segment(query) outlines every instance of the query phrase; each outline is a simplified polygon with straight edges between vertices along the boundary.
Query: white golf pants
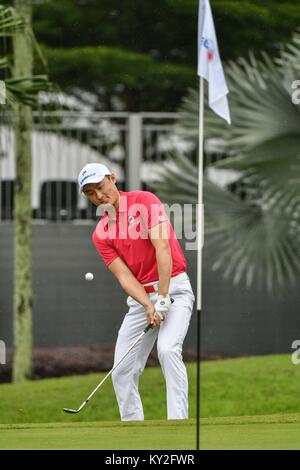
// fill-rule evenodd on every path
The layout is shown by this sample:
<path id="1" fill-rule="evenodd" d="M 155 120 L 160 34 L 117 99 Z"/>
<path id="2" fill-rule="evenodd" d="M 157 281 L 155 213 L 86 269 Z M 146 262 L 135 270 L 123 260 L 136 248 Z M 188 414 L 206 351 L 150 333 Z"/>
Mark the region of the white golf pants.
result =
<path id="1" fill-rule="evenodd" d="M 112 380 L 118 403 L 122 421 L 137 420 L 143 420 L 144 416 L 142 404 L 138 389 L 139 378 L 144 369 L 148 357 L 157 338 L 158 357 L 166 383 L 167 401 L 167 419 L 188 419 L 188 380 L 185 366 L 182 359 L 182 345 L 187 332 L 195 300 L 189 279 L 178 282 L 170 283 L 169 295 L 175 300 L 171 306 L 167 317 L 160 327 L 149 330 L 129 353 L 113 373 Z M 131 297 L 127 297 L 127 304 L 129 309 L 120 328 L 116 345 L 114 360 L 115 364 L 129 348 L 147 325 L 147 317 L 145 309 Z M 149 294 L 151 300 L 154 305 L 157 298 L 157 292 Z"/>

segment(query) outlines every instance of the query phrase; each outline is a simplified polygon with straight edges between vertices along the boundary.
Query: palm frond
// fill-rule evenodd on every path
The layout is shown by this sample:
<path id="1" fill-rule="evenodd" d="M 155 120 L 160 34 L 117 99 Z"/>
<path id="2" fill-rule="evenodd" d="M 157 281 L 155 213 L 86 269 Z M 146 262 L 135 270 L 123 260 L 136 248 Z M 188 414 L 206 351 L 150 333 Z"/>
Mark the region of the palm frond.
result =
<path id="1" fill-rule="evenodd" d="M 1 57 L 0 60 L 0 70 L 5 69 L 10 69 L 10 64 L 7 58 L 5 57 Z"/>
<path id="2" fill-rule="evenodd" d="M 265 53 L 259 62 L 251 53 L 248 60 L 241 59 L 237 62 L 229 62 L 225 68 L 228 85 L 230 91 L 229 99 L 232 121 L 232 126 L 229 126 L 211 111 L 206 108 L 205 123 L 205 137 L 217 137 L 223 140 L 223 150 L 233 153 L 238 153 L 245 151 L 281 135 L 294 134 L 300 134 L 299 122 L 300 116 L 300 106 L 294 103 L 291 98 L 292 93 L 291 82 L 288 88 L 286 81 L 286 69 L 282 70 L 280 65 L 276 65 Z M 198 91 L 190 90 L 179 111 L 179 117 L 178 130 L 195 139 L 198 134 Z"/>
<path id="3" fill-rule="evenodd" d="M 13 7 L 9 7 L 0 5 L 0 36 L 4 37 L 7 36 L 11 36 L 15 34 L 20 32 L 24 32 L 25 28 L 25 22 L 23 18 L 18 15 Z"/>
<path id="4" fill-rule="evenodd" d="M 9 102 L 19 102 L 29 106 L 33 106 L 37 104 L 38 94 L 42 91 L 52 91 L 52 85 L 49 81 L 47 75 L 37 75 L 35 76 L 19 78 L 10 78 L 5 81 L 7 92 L 7 97 Z"/>
<path id="5" fill-rule="evenodd" d="M 270 292 L 275 290 L 278 286 L 282 287 L 294 283 L 300 272 L 300 252 L 299 248 L 300 234 L 300 200 L 296 197 L 288 197 L 286 193 L 282 194 L 278 188 L 268 185 L 269 194 L 264 187 L 253 181 L 241 178 L 243 185 L 243 199 L 223 188 L 204 178 L 205 238 L 205 242 L 213 259 L 213 269 L 221 271 L 226 278 L 232 277 L 234 285 L 244 281 L 249 288 L 253 285 L 266 286 Z M 196 205 L 198 190 L 197 167 L 190 162 L 186 156 L 177 153 L 164 163 L 158 172 L 158 181 L 151 186 L 164 202 L 170 204 L 178 203 Z M 195 223 L 196 209 L 189 221 L 190 226 L 184 228 L 192 232 Z"/>
<path id="6" fill-rule="evenodd" d="M 227 157 L 213 164 L 215 176 L 220 171 L 234 171 L 238 177 L 232 187 L 220 187 L 205 179 L 205 210 L 206 218 L 205 231 L 208 242 L 213 244 L 216 258 L 214 268 L 222 269 L 225 276 L 232 276 L 236 284 L 244 277 L 249 287 L 256 279 L 268 286 L 268 290 L 294 282 L 300 271 L 299 237 L 300 229 L 300 104 L 291 97 L 294 91 L 292 83 L 299 78 L 300 64 L 300 29 L 293 36 L 291 43 L 282 48 L 279 59 L 273 60 L 265 53 L 258 61 L 252 53 L 247 59 L 229 62 L 224 69 L 230 93 L 229 99 L 232 121 L 231 127 L 206 107 L 205 112 L 205 139 L 218 138 L 219 148 Z M 180 117 L 177 130 L 193 139 L 198 139 L 198 91 L 190 90 L 179 111 Z M 177 199 L 186 200 L 175 179 L 165 177 L 162 182 L 163 194 L 170 199 L 174 193 Z M 180 184 L 184 188 L 185 174 L 182 168 Z M 189 197 L 197 191 L 190 188 L 188 192 Z M 180 161 L 176 156 L 173 163 L 180 166 Z M 198 174 L 195 167 L 194 174 Z"/>
<path id="7" fill-rule="evenodd" d="M 291 42 L 283 46 L 281 50 L 280 56 L 275 61 L 282 70 L 289 68 L 298 71 L 300 70 L 300 64 L 299 60 L 300 58 L 300 28 L 295 32 L 293 33 Z"/>
<path id="8" fill-rule="evenodd" d="M 152 188 L 158 191 L 164 202 L 170 204 L 178 202 L 183 204 L 190 203 L 194 203 L 197 201 L 198 181 L 197 169 L 185 156 L 177 152 L 175 152 L 168 160 L 163 163 L 156 173 L 157 180 L 151 184 Z"/>
<path id="9" fill-rule="evenodd" d="M 269 207 L 262 204 L 256 204 L 252 201 L 242 200 L 227 191 L 220 188 L 206 180 L 205 187 L 206 241 L 213 246 L 216 260 L 212 268 L 222 270 L 225 277 L 233 276 L 234 284 L 238 284 L 244 277 L 249 288 L 256 280 L 258 285 L 262 286 L 266 285 L 270 292 L 278 286 L 283 287 L 290 284 L 294 284 L 300 271 L 299 230 L 296 235 L 294 227 L 288 210 L 277 210 L 273 207 Z"/>
<path id="10" fill-rule="evenodd" d="M 285 192 L 289 192 L 300 197 L 300 135 L 292 134 L 290 135 L 280 136 L 255 147 L 255 148 L 247 151 L 236 156 L 220 160 L 213 165 L 217 168 L 235 170 L 243 173 L 245 178 L 251 176 L 253 181 L 268 181 L 273 185 L 283 188 Z"/>

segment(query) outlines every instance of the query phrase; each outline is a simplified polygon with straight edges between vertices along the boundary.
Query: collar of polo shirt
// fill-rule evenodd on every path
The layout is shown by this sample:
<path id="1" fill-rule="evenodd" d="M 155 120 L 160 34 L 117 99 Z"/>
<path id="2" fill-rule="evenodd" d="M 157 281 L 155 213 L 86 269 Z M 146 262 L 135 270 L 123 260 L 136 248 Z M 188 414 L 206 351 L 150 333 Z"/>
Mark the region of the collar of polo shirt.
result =
<path id="1" fill-rule="evenodd" d="M 119 191 L 119 205 L 118 209 L 114 212 L 110 213 L 108 209 L 105 209 L 103 215 L 104 215 L 108 216 L 109 220 L 114 221 L 117 219 L 111 215 L 112 213 L 117 214 L 118 212 L 125 213 L 126 213 L 128 208 L 127 205 L 127 198 L 126 193 L 122 192 L 124 191 Z"/>

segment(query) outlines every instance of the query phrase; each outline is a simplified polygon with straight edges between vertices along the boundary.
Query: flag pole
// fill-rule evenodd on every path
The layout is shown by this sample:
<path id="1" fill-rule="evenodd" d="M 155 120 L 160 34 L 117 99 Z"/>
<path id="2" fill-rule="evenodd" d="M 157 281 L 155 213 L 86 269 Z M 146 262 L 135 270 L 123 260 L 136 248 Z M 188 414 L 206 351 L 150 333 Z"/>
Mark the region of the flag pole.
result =
<path id="1" fill-rule="evenodd" d="M 203 158 L 204 128 L 204 81 L 202 77 L 200 77 L 199 86 L 199 123 L 198 146 L 198 193 L 197 216 L 197 292 L 196 296 L 197 308 L 197 376 L 196 380 L 197 384 L 196 426 L 197 430 L 196 435 L 196 449 L 199 450 L 200 446 L 200 325 L 202 305 L 202 251 L 204 239 L 204 217 L 203 194 Z"/>
<path id="2" fill-rule="evenodd" d="M 199 451 L 200 443 L 200 329 L 200 325 L 202 306 L 202 253 L 204 241 L 204 217 L 203 190 L 204 134 L 204 78 L 208 83 L 208 99 L 210 108 L 219 116 L 231 124 L 230 113 L 227 97 L 228 91 L 219 53 L 213 18 L 209 0 L 199 0 L 198 23 L 198 62 L 197 73 L 200 77 L 199 90 L 199 115 L 198 154 L 198 193 L 197 216 L 197 324 L 197 407 L 196 411 L 197 415 L 197 440 L 196 447 Z"/>

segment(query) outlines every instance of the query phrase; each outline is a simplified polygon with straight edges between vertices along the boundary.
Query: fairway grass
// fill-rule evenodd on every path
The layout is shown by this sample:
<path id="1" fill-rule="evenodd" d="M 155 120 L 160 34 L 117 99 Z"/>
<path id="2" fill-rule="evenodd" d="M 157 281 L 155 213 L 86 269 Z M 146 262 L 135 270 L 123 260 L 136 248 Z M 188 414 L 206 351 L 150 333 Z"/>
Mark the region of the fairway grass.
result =
<path id="1" fill-rule="evenodd" d="M 264 356 L 201 362 L 200 375 L 201 395 L 201 417 L 205 418 L 230 416 L 269 415 L 279 413 L 300 413 L 300 396 L 299 392 L 300 374 L 300 367 L 292 364 L 289 355 Z M 111 381 L 107 381 L 95 395 L 82 412 L 75 416 L 62 413 L 62 407 L 77 408 L 106 374 L 102 372 L 83 375 L 46 379 L 21 383 L 0 385 L 0 424 L 42 423 L 59 422 L 69 423 L 78 422 L 108 422 L 120 420 L 117 404 Z M 161 369 L 154 367 L 145 369 L 140 382 L 140 389 L 146 420 L 166 420 L 166 394 L 165 385 Z M 189 380 L 189 418 L 196 418 L 196 363 L 187 363 L 187 369 Z"/>

